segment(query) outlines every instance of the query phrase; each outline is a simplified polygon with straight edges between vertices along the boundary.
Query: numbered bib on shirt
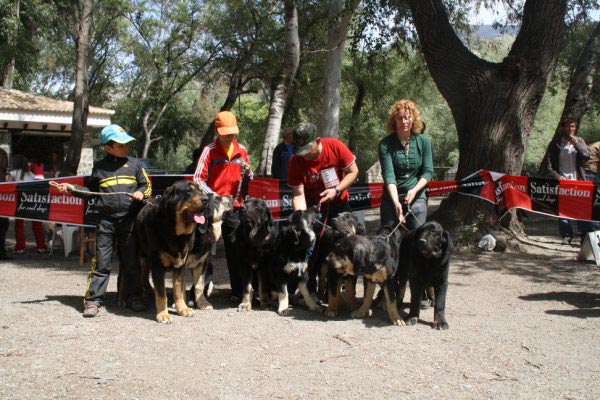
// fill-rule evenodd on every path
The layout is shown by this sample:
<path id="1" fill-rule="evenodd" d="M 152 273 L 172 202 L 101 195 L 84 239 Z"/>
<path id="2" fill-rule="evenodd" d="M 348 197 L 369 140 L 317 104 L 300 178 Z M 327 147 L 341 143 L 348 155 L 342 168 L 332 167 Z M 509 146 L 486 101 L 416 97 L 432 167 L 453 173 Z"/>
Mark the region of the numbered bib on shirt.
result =
<path id="1" fill-rule="evenodd" d="M 335 170 L 333 167 L 331 167 L 320 171 L 321 178 L 324 184 L 325 188 L 330 189 L 328 188 L 333 188 L 337 185 L 339 184 L 339 179 Z"/>

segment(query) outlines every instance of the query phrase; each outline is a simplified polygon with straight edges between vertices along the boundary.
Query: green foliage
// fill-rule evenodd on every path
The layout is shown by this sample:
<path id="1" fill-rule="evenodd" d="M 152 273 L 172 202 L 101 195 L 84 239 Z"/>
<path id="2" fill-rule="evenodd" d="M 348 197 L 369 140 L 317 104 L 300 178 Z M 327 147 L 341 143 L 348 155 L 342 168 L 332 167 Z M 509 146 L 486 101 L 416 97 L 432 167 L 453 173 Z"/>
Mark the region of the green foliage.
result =
<path id="1" fill-rule="evenodd" d="M 160 145 L 156 146 L 154 154 L 151 158 L 156 161 L 157 165 L 169 172 L 176 173 L 182 173 L 191 162 L 193 149 L 186 143 L 181 143 L 173 149 L 165 149 Z"/>
<path id="2" fill-rule="evenodd" d="M 241 65 L 242 83 L 233 111 L 238 118 L 241 132 L 239 140 L 248 147 L 253 167 L 257 166 L 263 146 L 271 82 L 281 68 L 283 39 L 283 21 L 282 2 L 232 0 L 224 2 L 219 0 L 104 0 L 95 2 L 90 53 L 90 104 L 116 109 L 113 122 L 121 124 L 138 138 L 137 145 L 142 146 L 144 112 L 150 109 L 150 122 L 155 121 L 160 106 L 169 103 L 152 136 L 162 138 L 151 146 L 148 156 L 168 170 L 182 170 L 189 162 L 190 155 L 228 95 L 233 71 Z M 345 56 L 341 87 L 340 138 L 347 142 L 355 96 L 359 85 L 365 88 L 365 99 L 357 122 L 356 154 L 361 175 L 377 160 L 377 142 L 384 136 L 388 109 L 397 99 L 410 98 L 419 106 L 434 148 L 434 166 L 449 167 L 458 163 L 457 134 L 452 115 L 446 102 L 439 93 L 415 44 L 414 28 L 406 2 L 394 0 L 363 0 L 353 22 Z M 21 0 L 21 11 L 18 21 L 7 18 L 13 0 L 0 0 L 0 64 L 13 53 L 17 60 L 15 88 L 65 98 L 71 95 L 73 84 L 74 45 L 68 16 L 70 1 Z M 328 3 L 311 0 L 298 3 L 301 63 L 286 105 L 282 126 L 293 126 L 302 121 L 316 122 L 321 111 L 323 72 L 328 23 L 327 17 Z M 526 150 L 524 172 L 536 171 L 561 114 L 572 67 L 594 24 L 581 16 L 581 9 L 571 8 L 569 16 L 572 29 L 557 69 L 539 108 Z M 491 62 L 500 62 L 508 52 L 515 37 L 503 34 L 492 41 L 468 37 L 467 44 L 475 54 Z M 600 85 L 595 85 L 590 109 L 581 122 L 579 133 L 589 144 L 600 139 Z M 462 32 L 473 30 L 466 23 L 469 10 L 481 4 L 497 4 L 496 0 L 445 2 L 453 25 Z M 9 47 L 7 40 L 15 25 L 18 29 L 18 45 Z M 587 0 L 579 3 L 589 10 L 597 6 Z M 519 7 L 514 7 L 510 17 L 518 17 Z"/>
<path id="3" fill-rule="evenodd" d="M 13 88 L 27 91 L 30 87 L 30 82 L 35 78 L 45 59 L 42 55 L 52 48 L 54 44 L 65 42 L 66 34 L 70 28 L 67 21 L 59 16 L 54 5 L 50 2 L 42 0 L 21 0 L 18 19 L 14 19 L 10 17 L 13 4 L 13 0 L 0 0 L 0 66 L 4 66 L 5 62 L 13 56 L 15 60 L 15 76 Z M 16 41 L 12 42 L 11 37 L 16 29 Z M 73 59 L 75 55 L 71 54 Z"/>
<path id="4" fill-rule="evenodd" d="M 245 95 L 240 98 L 235 108 L 230 110 L 236 115 L 240 132 L 238 136 L 238 141 L 246 146 L 248 151 L 252 170 L 254 170 L 258 167 L 263 146 L 268 112 L 268 104 L 257 96 L 249 95 Z"/>
<path id="5" fill-rule="evenodd" d="M 183 144 L 190 148 L 190 153 L 199 146 L 199 139 L 213 118 L 213 114 L 198 112 L 205 107 L 200 98 L 197 97 L 197 85 L 190 85 L 188 89 L 183 91 L 173 99 L 156 128 L 156 136 L 161 138 L 158 142 L 158 146 L 151 146 L 148 157 L 154 159 L 163 167 L 162 156 L 175 152 Z M 136 146 L 137 155 L 141 157 L 143 142 L 142 138 L 144 134 L 137 119 L 139 111 L 139 103 L 136 98 L 127 97 L 119 100 L 113 106 L 116 111 L 113 122 L 122 125 L 137 139 Z M 168 161 L 164 166 L 171 168 Z"/>

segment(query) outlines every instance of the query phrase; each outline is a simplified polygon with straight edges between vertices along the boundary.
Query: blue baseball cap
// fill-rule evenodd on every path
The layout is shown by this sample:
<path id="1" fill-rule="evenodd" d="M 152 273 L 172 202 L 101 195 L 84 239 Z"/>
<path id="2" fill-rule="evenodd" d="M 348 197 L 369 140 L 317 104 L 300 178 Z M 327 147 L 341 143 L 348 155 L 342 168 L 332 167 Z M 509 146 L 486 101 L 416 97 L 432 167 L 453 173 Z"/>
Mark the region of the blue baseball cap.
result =
<path id="1" fill-rule="evenodd" d="M 101 144 L 103 145 L 107 144 L 111 140 L 115 142 L 125 144 L 123 143 L 127 143 L 136 140 L 126 132 L 123 128 L 116 124 L 112 124 L 105 127 L 101 132 Z"/>

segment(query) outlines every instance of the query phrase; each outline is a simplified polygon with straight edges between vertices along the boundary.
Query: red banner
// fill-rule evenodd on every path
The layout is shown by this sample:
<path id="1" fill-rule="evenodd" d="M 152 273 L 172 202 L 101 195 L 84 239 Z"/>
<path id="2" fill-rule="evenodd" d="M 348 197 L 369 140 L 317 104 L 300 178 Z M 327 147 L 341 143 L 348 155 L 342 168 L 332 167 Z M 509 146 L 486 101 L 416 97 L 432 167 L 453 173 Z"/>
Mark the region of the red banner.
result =
<path id="1" fill-rule="evenodd" d="M 519 208 L 558 217 L 586 220 L 600 220 L 600 187 L 594 185 L 590 182 L 545 179 L 522 176 L 510 176 L 488 171 L 481 170 L 459 181 L 446 181 L 430 182 L 427 189 L 429 197 L 454 192 L 477 197 L 496 204 L 500 210 L 504 209 Z M 26 182 L 0 183 L 0 215 L 17 218 L 94 226 L 97 220 L 96 197 L 77 198 L 67 194 L 62 194 L 48 184 L 49 180 L 38 180 Z M 285 219 L 292 211 L 292 192 L 285 181 L 267 178 L 255 178 L 248 186 L 247 196 L 265 199 L 275 219 Z M 376 208 L 380 206 L 384 188 L 382 183 L 352 185 L 349 189 L 349 200 L 352 210 L 362 210 Z M 192 180 L 193 175 L 151 175 L 154 196 L 160 196 L 165 189 L 176 181 L 181 179 Z M 86 177 L 57 178 L 56 181 L 74 183 L 85 187 Z"/>

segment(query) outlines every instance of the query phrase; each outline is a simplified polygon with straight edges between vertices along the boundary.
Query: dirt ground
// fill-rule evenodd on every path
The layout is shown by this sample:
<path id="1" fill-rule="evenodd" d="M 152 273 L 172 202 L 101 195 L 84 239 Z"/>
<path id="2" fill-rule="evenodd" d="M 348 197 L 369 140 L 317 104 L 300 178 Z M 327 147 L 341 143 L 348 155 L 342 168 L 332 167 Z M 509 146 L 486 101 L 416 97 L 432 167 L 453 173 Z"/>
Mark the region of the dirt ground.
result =
<path id="1" fill-rule="evenodd" d="M 444 331 L 432 330 L 433 309 L 422 311 L 420 324 L 410 327 L 390 326 L 382 310 L 363 320 L 354 320 L 347 314 L 334 319 L 296 307 L 288 317 L 280 317 L 272 310 L 239 313 L 229 300 L 226 267 L 220 250 L 216 258 L 216 288 L 210 299 L 216 309 L 196 312 L 192 318 L 174 316 L 171 326 L 155 323 L 153 307 L 140 315 L 116 306 L 116 274 L 112 275 L 105 307 L 97 318 L 83 319 L 81 313 L 87 268 L 81 268 L 75 255 L 65 258 L 60 250 L 53 255 L 37 255 L 31 242 L 26 255 L 0 263 L 0 399 L 74 398 L 79 399 L 183 399 L 343 398 L 530 399 L 600 399 L 600 268 L 593 263 L 575 262 L 577 248 L 558 245 L 558 237 L 531 238 L 542 244 L 502 254 L 461 251 L 453 256 L 446 314 L 451 329 Z"/>

